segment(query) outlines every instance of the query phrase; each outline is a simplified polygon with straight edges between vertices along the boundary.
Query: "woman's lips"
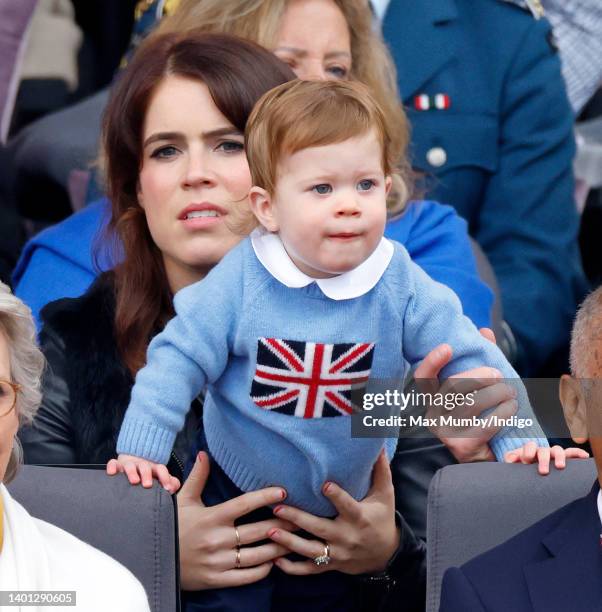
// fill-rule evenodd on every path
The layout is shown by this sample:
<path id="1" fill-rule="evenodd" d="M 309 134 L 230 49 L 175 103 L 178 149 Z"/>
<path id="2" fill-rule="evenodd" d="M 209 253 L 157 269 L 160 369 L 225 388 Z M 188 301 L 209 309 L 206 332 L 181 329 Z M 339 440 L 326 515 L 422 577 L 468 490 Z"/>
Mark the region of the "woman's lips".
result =
<path id="1" fill-rule="evenodd" d="M 178 218 L 181 220 L 188 229 L 196 229 L 210 227 L 218 223 L 221 223 L 227 212 L 220 207 L 209 203 L 201 203 L 199 204 L 192 204 L 182 210 Z"/>
<path id="2" fill-rule="evenodd" d="M 202 217 L 192 217 L 182 220 L 182 222 L 186 228 L 192 230 L 196 229 L 200 229 L 210 227 L 223 222 L 225 216 L 204 216 Z"/>

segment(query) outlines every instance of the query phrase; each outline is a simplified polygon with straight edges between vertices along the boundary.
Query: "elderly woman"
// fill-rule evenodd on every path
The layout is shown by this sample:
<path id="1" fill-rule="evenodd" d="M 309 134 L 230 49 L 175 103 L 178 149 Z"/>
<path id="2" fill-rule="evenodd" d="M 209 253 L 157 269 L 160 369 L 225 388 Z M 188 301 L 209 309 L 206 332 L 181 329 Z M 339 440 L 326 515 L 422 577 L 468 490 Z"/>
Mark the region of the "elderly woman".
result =
<path id="1" fill-rule="evenodd" d="M 127 569 L 106 555 L 59 528 L 30 516 L 24 508 L 11 497 L 4 485 L 14 478 L 20 462 L 20 447 L 16 434 L 20 423 L 32 421 L 41 400 L 40 381 L 45 359 L 35 343 L 35 330 L 30 310 L 12 294 L 6 285 L 0 282 L 0 483 L 0 515 L 0 591 L 76 591 L 76 610 L 100 611 L 147 612 L 149 607 L 143 587 Z M 110 592 L 103 587 L 107 582 L 112 585 Z"/>

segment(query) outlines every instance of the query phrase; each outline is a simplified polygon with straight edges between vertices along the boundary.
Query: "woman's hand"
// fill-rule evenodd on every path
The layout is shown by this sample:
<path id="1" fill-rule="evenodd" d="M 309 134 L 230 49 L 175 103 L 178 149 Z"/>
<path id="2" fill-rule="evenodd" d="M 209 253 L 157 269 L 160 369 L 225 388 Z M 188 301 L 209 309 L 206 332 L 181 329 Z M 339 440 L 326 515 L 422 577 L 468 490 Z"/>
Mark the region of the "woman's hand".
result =
<path id="1" fill-rule="evenodd" d="M 467 394 L 474 393 L 474 403 L 471 407 L 465 404 L 458 408 L 461 417 L 479 416 L 485 410 L 495 408 L 490 414 L 502 419 L 510 418 L 518 409 L 515 390 L 510 385 L 500 382 L 502 375 L 497 369 L 486 367 L 481 367 L 451 376 L 439 386 L 438 379 L 439 373 L 452 359 L 452 348 L 446 344 L 441 344 L 431 351 L 416 369 L 414 377 L 421 391 L 445 395 L 451 393 Z M 431 431 L 443 442 L 459 462 L 495 461 L 495 457 L 489 445 L 491 438 L 500 430 L 500 426 L 481 427 L 467 427 L 461 436 L 457 427 L 430 427 Z M 482 328 L 480 332 L 482 336 L 495 344 L 495 336 L 490 328 Z M 441 409 L 432 408 L 426 413 L 427 418 L 441 415 Z"/>
<path id="2" fill-rule="evenodd" d="M 274 542 L 310 559 L 306 561 L 293 562 L 285 558 L 276 559 L 275 564 L 286 573 L 293 575 L 306 575 L 336 570 L 349 574 L 374 573 L 383 571 L 398 548 L 400 535 L 395 523 L 394 493 L 390 466 L 383 451 L 374 466 L 372 488 L 360 503 L 334 483 L 326 483 L 323 488 L 324 495 L 332 502 L 339 514 L 335 519 L 317 517 L 301 510 L 283 504 L 274 509 L 275 515 L 314 535 L 317 540 L 308 540 L 280 527 L 272 527 L 267 534 Z M 326 552 L 324 543 L 328 543 L 331 561 L 326 565 L 317 565 L 312 561 Z"/>
<path id="3" fill-rule="evenodd" d="M 178 479 L 170 475 L 169 471 L 165 465 L 153 462 L 133 455 L 123 454 L 119 454 L 118 459 L 111 459 L 107 464 L 106 471 L 108 475 L 112 476 L 118 473 L 125 473 L 131 485 L 142 484 L 143 487 L 148 488 L 152 487 L 153 478 L 156 478 L 163 487 L 170 493 L 175 493 L 180 487 L 180 483 Z"/>
<path id="4" fill-rule="evenodd" d="M 272 542 L 253 547 L 246 546 L 266 539 L 266 533 L 272 529 L 291 530 L 295 527 L 279 518 L 241 525 L 237 527 L 240 538 L 240 564 L 237 569 L 237 537 L 234 525 L 236 519 L 256 509 L 283 501 L 287 494 L 282 488 L 272 487 L 244 494 L 215 506 L 205 507 L 200 498 L 209 474 L 209 462 L 206 453 L 200 452 L 192 470 L 177 497 L 181 572 L 181 589 L 189 591 L 237 586 L 253 583 L 267 576 L 275 559 L 289 552 L 282 546 Z"/>
<path id="5" fill-rule="evenodd" d="M 585 459 L 589 457 L 589 453 L 584 450 L 577 448 L 570 448 L 564 449 L 558 445 L 551 447 L 538 447 L 535 442 L 531 441 L 521 447 L 512 451 L 508 451 L 505 455 L 504 460 L 507 463 L 518 463 L 527 464 L 538 463 L 538 472 L 542 475 L 547 475 L 550 470 L 550 460 L 553 459 L 556 469 L 564 469 L 566 465 L 566 459 L 574 458 L 577 459 Z"/>

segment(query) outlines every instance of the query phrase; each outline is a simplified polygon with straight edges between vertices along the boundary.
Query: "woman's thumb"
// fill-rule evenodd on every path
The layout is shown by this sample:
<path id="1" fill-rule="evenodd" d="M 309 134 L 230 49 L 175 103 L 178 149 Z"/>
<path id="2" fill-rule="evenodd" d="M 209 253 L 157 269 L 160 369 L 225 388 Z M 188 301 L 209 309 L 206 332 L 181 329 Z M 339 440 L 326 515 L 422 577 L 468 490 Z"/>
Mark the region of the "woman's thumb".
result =
<path id="1" fill-rule="evenodd" d="M 185 497 L 197 501 L 201 504 L 201 496 L 208 478 L 210 469 L 208 455 L 202 451 L 198 453 L 191 471 L 181 488 L 178 497 Z"/>

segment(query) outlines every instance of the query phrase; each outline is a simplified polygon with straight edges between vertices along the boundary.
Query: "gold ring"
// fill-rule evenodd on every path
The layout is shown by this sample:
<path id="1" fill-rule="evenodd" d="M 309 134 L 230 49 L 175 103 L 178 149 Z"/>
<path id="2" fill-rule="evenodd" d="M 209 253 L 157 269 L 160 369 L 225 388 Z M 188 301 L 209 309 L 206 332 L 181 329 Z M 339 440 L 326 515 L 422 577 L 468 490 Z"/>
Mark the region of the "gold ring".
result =
<path id="1" fill-rule="evenodd" d="M 235 569 L 239 569 L 241 566 L 241 555 L 240 548 L 237 548 L 236 550 L 236 554 Z"/>
<path id="2" fill-rule="evenodd" d="M 241 541 L 239 531 L 237 526 L 234 526 L 235 533 L 236 539 L 236 547 L 239 548 L 240 548 L 241 544 Z"/>

